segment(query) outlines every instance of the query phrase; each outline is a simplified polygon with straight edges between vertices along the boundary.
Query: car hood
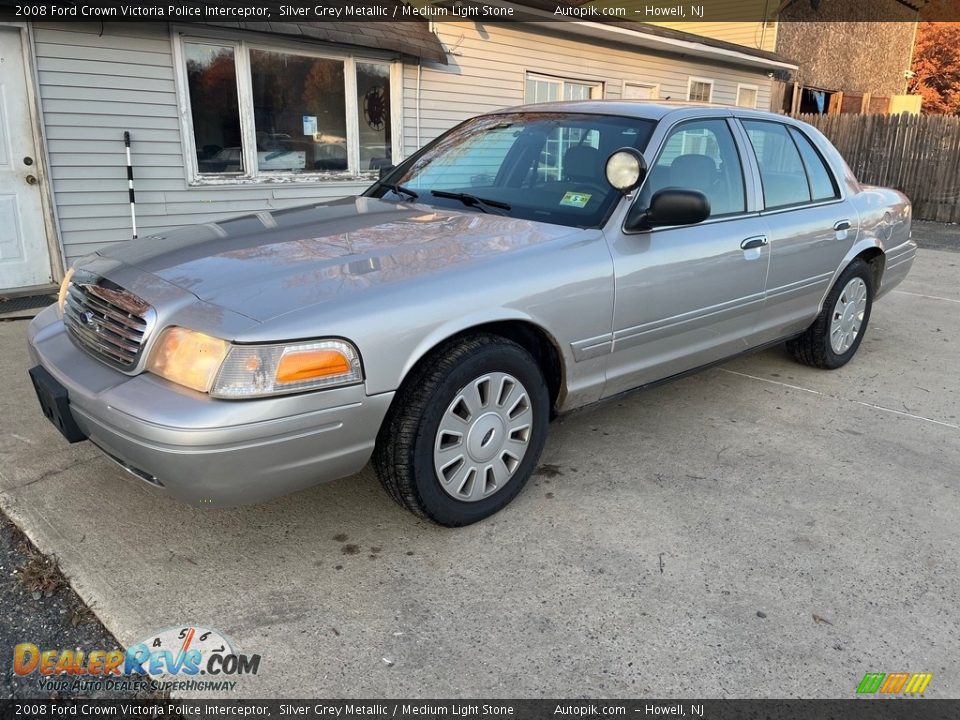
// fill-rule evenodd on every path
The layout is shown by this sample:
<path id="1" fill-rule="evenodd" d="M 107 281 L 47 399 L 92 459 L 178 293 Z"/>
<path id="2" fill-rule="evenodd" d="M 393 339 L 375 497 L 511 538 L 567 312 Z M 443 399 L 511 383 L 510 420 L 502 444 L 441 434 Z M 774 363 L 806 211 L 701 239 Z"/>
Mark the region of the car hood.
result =
<path id="1" fill-rule="evenodd" d="M 205 301 L 260 321 L 348 294 L 488 261 L 506 254 L 583 231 L 572 228 L 478 212 L 444 209 L 418 204 L 385 202 L 374 198 L 358 197 L 290 209 L 267 211 L 223 221 L 189 226 L 123 244 L 100 254 L 152 274 L 191 293 Z"/>

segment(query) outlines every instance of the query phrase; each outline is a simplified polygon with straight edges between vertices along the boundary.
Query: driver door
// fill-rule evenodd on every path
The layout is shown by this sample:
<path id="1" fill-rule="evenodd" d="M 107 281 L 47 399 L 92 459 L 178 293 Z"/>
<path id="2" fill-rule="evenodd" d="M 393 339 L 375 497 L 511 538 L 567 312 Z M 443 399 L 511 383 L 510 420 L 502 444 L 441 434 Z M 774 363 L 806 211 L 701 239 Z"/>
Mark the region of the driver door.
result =
<path id="1" fill-rule="evenodd" d="M 703 192 L 711 204 L 711 215 L 704 223 L 629 231 L 617 226 L 615 235 L 608 232 L 614 263 L 615 280 L 614 339 L 603 396 L 609 396 L 705 365 L 750 348 L 762 309 L 770 251 L 765 236 L 767 227 L 757 213 L 752 166 L 745 165 L 730 120 L 718 116 L 681 122 L 670 129 L 636 199 L 641 207 L 647 207 L 654 192 L 671 186 Z"/>

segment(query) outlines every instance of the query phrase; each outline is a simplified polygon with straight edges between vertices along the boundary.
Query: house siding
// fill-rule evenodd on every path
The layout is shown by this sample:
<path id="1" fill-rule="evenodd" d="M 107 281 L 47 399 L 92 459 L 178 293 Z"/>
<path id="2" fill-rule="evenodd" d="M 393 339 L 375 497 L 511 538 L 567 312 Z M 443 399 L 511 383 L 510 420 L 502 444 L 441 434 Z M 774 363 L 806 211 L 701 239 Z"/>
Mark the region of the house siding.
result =
<path id="1" fill-rule="evenodd" d="M 750 48 L 771 51 L 776 50 L 777 22 L 747 21 L 731 21 L 709 22 L 688 21 L 686 22 L 651 22 L 650 24 L 737 44 Z M 740 4 L 741 0 L 736 0 L 731 7 L 731 12 L 743 14 L 743 8 Z M 721 17 L 724 13 L 711 3 L 710 17 Z M 761 8 L 757 8 L 759 16 Z"/>
<path id="2" fill-rule="evenodd" d="M 164 25 L 95 23 L 70 25 L 42 24 L 34 25 L 34 46 L 50 176 L 66 263 L 112 243 L 130 239 L 131 227 L 123 133 L 130 130 L 137 203 L 137 223 L 140 236 L 162 232 L 178 225 L 215 221 L 241 213 L 293 206 L 304 202 L 353 195 L 368 186 L 370 181 L 323 183 L 254 184 L 210 187 L 192 186 L 187 183 L 170 33 Z"/>
<path id="3" fill-rule="evenodd" d="M 184 161 L 188 146 L 182 137 L 170 31 L 164 25 L 92 23 L 34 25 L 34 48 L 52 188 L 66 263 L 131 235 L 123 132 L 131 131 L 139 235 L 157 234 L 179 225 L 215 221 L 241 213 L 283 207 L 356 194 L 369 185 L 369 180 L 310 183 L 302 182 L 190 186 Z M 403 66 L 403 147 L 407 155 L 457 123 L 476 114 L 522 103 L 526 72 L 603 82 L 605 98 L 620 98 L 623 81 L 659 83 L 661 98 L 685 99 L 689 75 L 714 78 L 714 103 L 734 104 L 738 82 L 759 86 L 759 108 L 770 107 L 770 82 L 762 72 L 638 51 L 621 46 L 605 47 L 541 29 L 535 44 L 521 28 L 469 22 L 437 24 L 438 35 L 448 51 L 450 65 L 423 64 L 418 93 L 416 64 Z"/>
<path id="4" fill-rule="evenodd" d="M 418 75 L 416 66 L 405 66 L 404 147 L 409 150 L 429 142 L 455 123 L 480 113 L 523 103 L 526 72 L 572 79 L 603 82 L 605 99 L 620 99 L 624 82 L 659 84 L 661 99 L 686 100 L 689 76 L 714 79 L 713 103 L 735 105 L 738 83 L 758 86 L 758 108 L 770 109 L 771 80 L 764 72 L 692 60 L 613 45 L 601 46 L 539 28 L 536 42 L 531 42 L 529 33 L 515 26 L 461 22 L 443 22 L 436 25 L 438 36 L 448 51 L 449 65 L 423 64 L 419 80 L 419 124 L 417 114 Z"/>

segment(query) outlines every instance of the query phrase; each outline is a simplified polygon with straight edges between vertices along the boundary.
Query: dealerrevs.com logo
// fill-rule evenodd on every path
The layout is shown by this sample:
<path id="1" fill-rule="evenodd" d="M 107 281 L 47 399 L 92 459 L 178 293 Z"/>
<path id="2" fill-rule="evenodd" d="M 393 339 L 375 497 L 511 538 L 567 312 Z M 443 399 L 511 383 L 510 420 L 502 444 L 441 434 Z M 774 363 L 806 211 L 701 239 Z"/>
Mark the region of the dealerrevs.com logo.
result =
<path id="1" fill-rule="evenodd" d="M 21 643 L 14 647 L 13 668 L 16 677 L 36 676 L 42 690 L 77 691 L 101 689 L 154 691 L 160 689 L 210 691 L 234 690 L 239 676 L 256 675 L 259 671 L 261 658 L 259 654 L 248 655 L 236 652 L 231 642 L 221 632 L 198 626 L 183 626 L 169 628 L 153 634 L 123 650 L 117 649 L 42 649 L 31 643 Z"/>

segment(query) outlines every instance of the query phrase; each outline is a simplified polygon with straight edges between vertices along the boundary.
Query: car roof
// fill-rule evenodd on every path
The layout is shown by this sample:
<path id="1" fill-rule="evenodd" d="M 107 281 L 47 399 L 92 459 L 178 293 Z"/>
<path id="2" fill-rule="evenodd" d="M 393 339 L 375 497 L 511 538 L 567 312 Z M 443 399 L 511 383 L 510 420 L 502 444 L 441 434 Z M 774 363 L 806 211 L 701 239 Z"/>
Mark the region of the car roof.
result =
<path id="1" fill-rule="evenodd" d="M 519 112 L 562 112 L 605 115 L 613 115 L 658 121 L 668 117 L 675 119 L 710 116 L 721 117 L 738 117 L 764 119 L 773 119 L 791 124 L 798 124 L 795 120 L 785 115 L 759 110 L 683 101 L 645 100 L 578 100 L 531 104 L 516 106 L 488 113 L 490 115 Z"/>

